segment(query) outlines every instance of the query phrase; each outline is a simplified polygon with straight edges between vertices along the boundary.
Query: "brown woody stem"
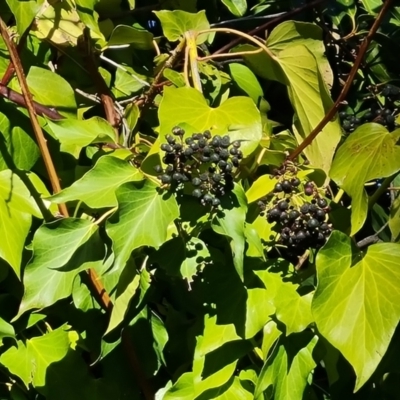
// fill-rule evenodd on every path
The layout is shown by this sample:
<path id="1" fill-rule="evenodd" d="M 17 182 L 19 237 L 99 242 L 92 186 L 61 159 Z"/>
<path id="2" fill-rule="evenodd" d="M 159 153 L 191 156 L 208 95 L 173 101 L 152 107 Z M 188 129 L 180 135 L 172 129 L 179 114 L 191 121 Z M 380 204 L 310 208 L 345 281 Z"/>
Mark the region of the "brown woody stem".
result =
<path id="1" fill-rule="evenodd" d="M 322 130 L 326 126 L 328 122 L 332 120 L 341 104 L 345 99 L 350 89 L 370 43 L 374 35 L 378 29 L 385 15 L 389 9 L 393 1 L 394 0 L 386 0 L 383 5 L 378 16 L 375 21 L 360 47 L 359 52 L 345 84 L 339 96 L 331 108 L 322 120 L 297 148 L 289 155 L 288 160 L 294 160 L 315 138 Z"/>

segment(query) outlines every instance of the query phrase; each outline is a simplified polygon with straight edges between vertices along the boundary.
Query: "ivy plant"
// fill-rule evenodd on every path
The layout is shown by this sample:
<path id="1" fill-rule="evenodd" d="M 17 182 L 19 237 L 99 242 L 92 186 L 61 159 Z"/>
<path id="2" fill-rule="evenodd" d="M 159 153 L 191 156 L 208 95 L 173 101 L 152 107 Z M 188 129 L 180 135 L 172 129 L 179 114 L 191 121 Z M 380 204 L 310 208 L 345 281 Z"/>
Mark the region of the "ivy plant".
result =
<path id="1" fill-rule="evenodd" d="M 399 43 L 400 7 L 392 0 L 286 2 L 263 0 L 96 0 L 32 1 L 1 0 L 0 15 L 0 398 L 6 400 L 126 400 L 234 400 L 400 399 L 399 376 L 400 266 L 400 126 Z"/>

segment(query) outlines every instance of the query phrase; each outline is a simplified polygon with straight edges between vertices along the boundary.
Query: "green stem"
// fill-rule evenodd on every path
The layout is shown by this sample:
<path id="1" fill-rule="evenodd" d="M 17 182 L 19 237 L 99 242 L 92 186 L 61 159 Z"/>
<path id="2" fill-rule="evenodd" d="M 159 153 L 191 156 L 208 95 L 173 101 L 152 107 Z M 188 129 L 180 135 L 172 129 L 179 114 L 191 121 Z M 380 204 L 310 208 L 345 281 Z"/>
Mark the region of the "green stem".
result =
<path id="1" fill-rule="evenodd" d="M 339 204 L 340 201 L 344 193 L 344 192 L 341 188 L 336 195 L 333 201 L 335 202 L 333 203 Z"/>

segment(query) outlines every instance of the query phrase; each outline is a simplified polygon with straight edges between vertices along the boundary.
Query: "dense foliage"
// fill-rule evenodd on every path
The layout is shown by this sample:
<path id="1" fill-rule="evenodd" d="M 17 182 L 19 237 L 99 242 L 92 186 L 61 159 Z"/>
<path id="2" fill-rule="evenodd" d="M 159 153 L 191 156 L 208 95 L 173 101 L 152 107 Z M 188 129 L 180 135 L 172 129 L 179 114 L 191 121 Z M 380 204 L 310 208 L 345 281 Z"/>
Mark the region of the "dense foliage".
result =
<path id="1" fill-rule="evenodd" d="M 21 400 L 155 399 L 160 400 L 233 400 L 400 399 L 399 373 L 400 267 L 400 129 L 399 46 L 400 6 L 390 0 L 290 1 L 264 0 L 0 0 L 0 340 L 0 399 Z"/>

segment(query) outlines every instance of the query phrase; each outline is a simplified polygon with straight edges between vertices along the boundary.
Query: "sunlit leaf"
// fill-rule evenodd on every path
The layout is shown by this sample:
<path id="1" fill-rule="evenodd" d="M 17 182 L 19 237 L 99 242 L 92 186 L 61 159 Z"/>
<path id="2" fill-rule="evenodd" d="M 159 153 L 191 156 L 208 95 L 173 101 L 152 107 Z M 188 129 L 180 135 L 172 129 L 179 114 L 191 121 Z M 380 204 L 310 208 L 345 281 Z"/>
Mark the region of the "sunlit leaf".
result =
<path id="1" fill-rule="evenodd" d="M 351 238 L 335 230 L 327 243 L 317 256 L 317 264 L 318 284 L 312 305 L 312 309 L 318 329 L 325 338 L 342 353 L 356 371 L 357 378 L 355 390 L 358 390 L 369 379 L 384 355 L 400 318 L 400 305 L 397 299 L 397 289 L 400 284 L 400 271 L 398 267 L 400 260 L 400 245 L 392 243 L 379 243 L 370 246 L 363 255 L 352 247 Z"/>

